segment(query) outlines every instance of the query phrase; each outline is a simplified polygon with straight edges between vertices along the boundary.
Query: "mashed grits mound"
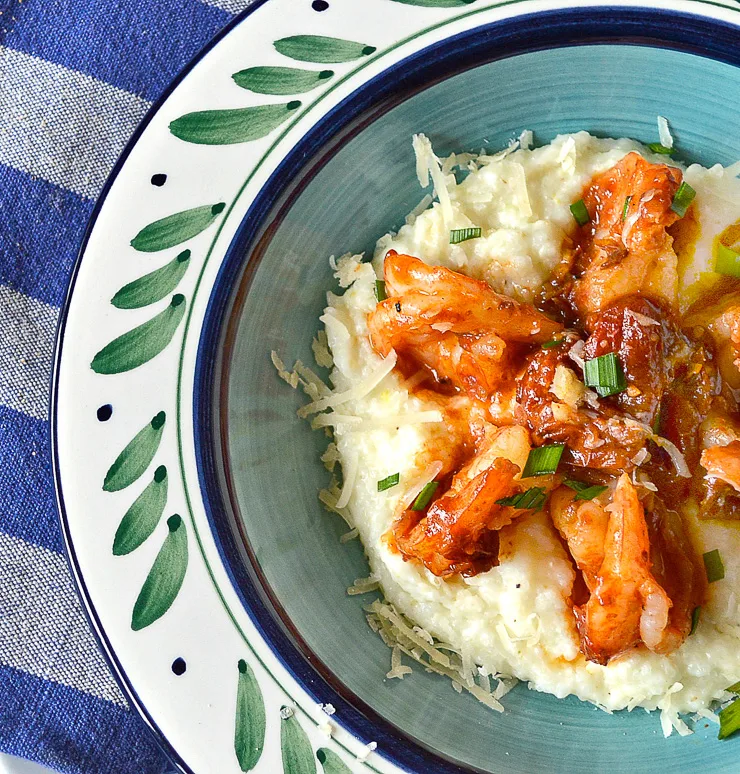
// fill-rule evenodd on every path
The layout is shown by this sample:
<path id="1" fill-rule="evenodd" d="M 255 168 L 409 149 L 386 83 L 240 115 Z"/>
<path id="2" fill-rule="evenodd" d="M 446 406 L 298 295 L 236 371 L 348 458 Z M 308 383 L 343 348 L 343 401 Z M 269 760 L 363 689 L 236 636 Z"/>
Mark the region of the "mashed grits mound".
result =
<path id="1" fill-rule="evenodd" d="M 390 251 L 482 281 L 494 292 L 526 306 L 542 302 L 542 290 L 572 272 L 567 291 L 583 314 L 583 339 L 597 334 L 599 321 L 616 302 L 612 296 L 596 301 L 606 284 L 585 285 L 587 274 L 600 259 L 602 271 L 612 271 L 597 251 L 606 204 L 587 187 L 634 153 L 649 172 L 668 162 L 696 194 L 689 217 L 701 225 L 690 240 L 673 233 L 677 250 L 661 268 L 658 306 L 679 318 L 707 287 L 719 287 L 712 252 L 721 230 L 740 218 L 740 182 L 721 167 L 684 169 L 629 139 L 599 139 L 581 131 L 532 149 L 527 136 L 497 155 L 458 155 L 439 161 L 423 134 L 413 138 L 420 184 L 434 186 L 435 202 L 429 196 L 398 231 L 379 238 L 372 263 L 347 255 L 334 264 L 343 295 L 329 294 L 316 355 L 320 365 L 332 365 L 330 394 L 313 385 L 315 400 L 301 411 L 318 427 L 332 427 L 334 437 L 324 461 L 342 463 L 343 485 L 325 496 L 359 534 L 370 564 L 371 580 L 355 592 L 379 586 L 390 607 L 374 606 L 375 628 L 387 628 L 389 610 L 406 625 L 406 653 L 416 637 L 429 647 L 444 642 L 437 664 L 445 674 L 447 653 L 472 673 L 501 680 L 489 703 L 495 706 L 513 677 L 557 697 L 575 696 L 610 711 L 637 707 L 662 710 L 663 731 L 689 732 L 678 713 L 694 712 L 716 720 L 710 706 L 728 698 L 727 687 L 740 679 L 740 531 L 734 517 L 706 510 L 727 508 L 735 493 L 720 472 L 710 478 L 707 459 L 714 446 L 730 450 L 734 431 L 720 441 L 704 432 L 702 464 L 655 425 L 660 409 L 641 400 L 642 387 L 629 362 L 621 362 L 629 387 L 619 394 L 588 384 L 584 369 L 591 343 L 568 339 L 573 324 L 566 315 L 555 336 L 543 333 L 539 316 L 532 319 L 533 358 L 549 358 L 550 346 L 572 346 L 570 360 L 559 360 L 549 391 L 549 419 L 572 429 L 620 401 L 618 420 L 641 435 L 626 470 L 617 471 L 587 455 L 569 436 L 567 443 L 518 418 L 523 393 L 464 380 L 455 386 L 422 352 L 409 368 L 409 338 L 397 338 L 383 351 L 378 338 L 406 318 L 377 322 L 384 295 L 392 296 L 386 258 Z M 702 574 L 702 554 L 716 550 L 721 556 L 725 577 L 693 588 L 701 604 L 681 602 L 652 564 L 642 568 L 644 609 L 629 647 L 597 648 L 595 594 L 608 583 L 603 565 L 592 577 L 566 527 L 555 528 L 554 493 L 558 486 L 573 508 L 582 502 L 561 485 L 580 464 L 596 472 L 580 487 L 600 492 L 589 501 L 606 520 L 614 518 L 619 490 L 634 492 L 634 508 L 649 515 L 665 479 L 674 487 L 694 487 L 682 501 L 681 518 Z M 448 410 L 460 394 L 491 407 L 481 432 L 488 461 L 495 459 L 519 481 L 535 445 L 567 446 L 558 474 L 535 475 L 527 492 L 540 506 L 528 508 L 513 496 L 497 497 L 495 508 L 504 513 L 492 543 L 476 543 L 474 556 L 486 559 L 463 573 L 445 544 L 432 560 L 398 528 L 399 518 L 409 518 L 431 482 L 441 488 L 430 496 L 444 502 L 443 491 L 462 469 L 429 452 L 449 444 Z M 667 596 L 672 617 L 683 603 L 687 617 L 675 624 L 674 640 L 653 644 L 647 608 Z M 624 222 L 615 233 L 628 245 L 628 227 L 649 216 L 652 188 L 638 202 L 623 196 L 617 203 Z M 651 337 L 668 324 L 633 306 L 627 310 Z M 434 317 L 440 352 L 456 322 Z M 471 375 L 482 357 L 472 344 L 449 357 L 471 357 Z M 593 224 L 578 223 L 576 204 L 584 203 Z M 392 676 L 402 677 L 401 652 L 395 647 Z M 644 590 L 646 583 L 665 587 L 657 597 Z M 722 351 L 721 333 L 712 333 L 711 346 Z M 433 397 L 429 374 L 434 374 L 441 397 Z M 509 350 L 523 345 L 501 334 Z M 504 345 L 485 343 L 497 358 Z M 716 316 L 704 328 L 719 332 Z M 727 489 L 712 495 L 718 480 Z M 706 315 L 707 303 L 691 309 Z M 675 275 L 675 291 L 664 279 Z M 436 571 L 442 553 L 448 563 Z"/>

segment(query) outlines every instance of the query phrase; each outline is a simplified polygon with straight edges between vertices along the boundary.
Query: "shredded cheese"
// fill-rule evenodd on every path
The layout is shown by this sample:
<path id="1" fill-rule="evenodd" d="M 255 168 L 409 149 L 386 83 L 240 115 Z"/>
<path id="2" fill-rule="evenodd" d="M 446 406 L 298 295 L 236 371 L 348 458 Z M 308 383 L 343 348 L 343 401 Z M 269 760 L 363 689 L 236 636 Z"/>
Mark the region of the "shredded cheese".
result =
<path id="1" fill-rule="evenodd" d="M 667 119 L 665 117 L 658 115 L 657 120 L 658 130 L 660 142 L 665 148 L 672 149 L 674 146 L 674 140 L 671 133 Z"/>
<path id="2" fill-rule="evenodd" d="M 298 415 L 305 418 L 311 414 L 323 411 L 328 408 L 333 408 L 349 401 L 359 400 L 370 394 L 394 368 L 397 362 L 397 354 L 392 349 L 388 356 L 380 361 L 377 367 L 363 380 L 354 384 L 350 389 L 340 393 L 334 393 L 329 396 L 305 405 L 298 411 Z"/>
<path id="3" fill-rule="evenodd" d="M 354 487 L 359 467 L 359 454 L 355 454 L 350 456 L 348 463 L 344 472 L 344 483 L 340 494 L 336 504 L 336 508 L 341 510 L 348 505 Z"/>
<path id="4" fill-rule="evenodd" d="M 413 147 L 416 157 L 417 176 L 422 187 L 427 187 L 429 183 L 429 175 L 434 185 L 434 190 L 440 205 L 446 229 L 452 229 L 453 213 L 446 177 L 442 170 L 439 160 L 433 151 L 430 140 L 423 134 L 418 134 L 413 136 Z M 427 172 L 420 172 L 422 165 Z"/>

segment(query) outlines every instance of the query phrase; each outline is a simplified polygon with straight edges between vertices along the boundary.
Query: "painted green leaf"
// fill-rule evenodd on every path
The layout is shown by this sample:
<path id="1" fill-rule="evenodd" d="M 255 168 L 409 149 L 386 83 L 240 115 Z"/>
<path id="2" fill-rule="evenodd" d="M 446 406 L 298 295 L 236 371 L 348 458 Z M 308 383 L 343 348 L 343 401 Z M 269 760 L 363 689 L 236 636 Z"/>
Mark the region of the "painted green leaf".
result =
<path id="1" fill-rule="evenodd" d="M 281 714 L 281 749 L 284 774 L 316 774 L 316 767 L 310 742 L 308 737 L 290 708 L 283 707 Z M 283 717 L 289 712 L 289 716 Z"/>
<path id="2" fill-rule="evenodd" d="M 266 719 L 264 703 L 261 691 L 256 678 L 246 661 L 240 660 L 238 664 L 239 676 L 238 683 L 235 728 L 235 751 L 242 772 L 249 772 L 256 766 L 263 752 L 266 726 Z"/>
<path id="3" fill-rule="evenodd" d="M 185 297 L 181 294 L 175 294 L 167 308 L 150 320 L 116 338 L 97 353 L 91 362 L 91 368 L 98 374 L 116 374 L 131 370 L 149 361 L 161 352 L 170 342 L 185 313 Z"/>
<path id="4" fill-rule="evenodd" d="M 165 412 L 161 411 L 133 438 L 121 452 L 108 470 L 104 480 L 103 489 L 109 492 L 119 491 L 127 487 L 137 480 L 146 470 L 153 458 L 159 446 L 166 418 Z"/>
<path id="5" fill-rule="evenodd" d="M 116 307 L 122 309 L 133 309 L 143 307 L 161 300 L 174 290 L 185 273 L 191 256 L 191 251 L 187 249 L 180 253 L 170 262 L 164 266 L 135 280 L 121 288 L 112 298 L 111 303 Z"/>
<path id="6" fill-rule="evenodd" d="M 182 585 L 188 562 L 187 534 L 181 517 L 175 513 L 167 521 L 169 532 L 142 588 L 133 609 L 131 627 L 134 631 L 138 631 L 150 625 L 161 617 L 171 607 Z"/>
<path id="7" fill-rule="evenodd" d="M 338 63 L 351 61 L 376 52 L 376 47 L 349 40 L 331 37 L 307 35 L 298 35 L 280 39 L 274 43 L 275 48 L 282 54 L 296 60 L 317 63 Z"/>
<path id="8" fill-rule="evenodd" d="M 351 770 L 339 757 L 335 752 L 327 748 L 320 748 L 316 754 L 318 759 L 322 765 L 324 774 L 352 774 Z"/>
<path id="9" fill-rule="evenodd" d="M 262 94 L 287 95 L 302 93 L 310 91 L 334 75 L 332 70 L 315 71 L 285 67 L 276 67 L 260 66 L 246 69 L 236 73 L 232 77 L 236 84 L 243 88 Z"/>
<path id="10" fill-rule="evenodd" d="M 196 236 L 206 229 L 225 208 L 225 203 L 221 202 L 213 205 L 205 205 L 176 213 L 156 221 L 146 226 L 131 240 L 131 244 L 137 251 L 146 252 L 157 252 L 180 244 Z"/>
<path id="11" fill-rule="evenodd" d="M 167 474 L 166 467 L 162 465 L 155 470 L 153 479 L 134 502 L 124 516 L 115 535 L 112 552 L 117 556 L 128 554 L 140 546 L 152 533 L 158 524 L 166 505 L 168 488 Z"/>
<path id="12" fill-rule="evenodd" d="M 173 135 L 185 141 L 197 144 L 212 145 L 225 145 L 252 141 L 265 136 L 283 122 L 301 105 L 300 101 L 295 100 L 288 103 L 265 105 L 236 109 L 199 111 L 187 114 L 170 123 L 170 130 Z"/>
<path id="13" fill-rule="evenodd" d="M 439 8 L 454 7 L 458 7 L 472 4 L 475 0 L 392 0 L 395 2 L 411 5 L 418 6 Z"/>

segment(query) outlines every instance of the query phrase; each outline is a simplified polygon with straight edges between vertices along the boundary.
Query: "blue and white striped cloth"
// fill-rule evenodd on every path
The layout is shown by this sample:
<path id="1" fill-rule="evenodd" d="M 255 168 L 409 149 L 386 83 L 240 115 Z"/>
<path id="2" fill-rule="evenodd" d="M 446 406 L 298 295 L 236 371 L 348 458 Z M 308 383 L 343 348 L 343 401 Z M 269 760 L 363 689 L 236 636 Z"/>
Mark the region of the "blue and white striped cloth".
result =
<path id="1" fill-rule="evenodd" d="M 159 774 L 171 769 L 147 729 L 130 709 L 106 667 L 86 623 L 67 568 L 55 511 L 49 449 L 48 388 L 56 321 L 70 271 L 95 200 L 119 153 L 151 104 L 184 65 L 234 15 L 250 3 L 245 0 L 0 0 L 0 751 L 31 759 L 63 772 L 86 774 Z"/>

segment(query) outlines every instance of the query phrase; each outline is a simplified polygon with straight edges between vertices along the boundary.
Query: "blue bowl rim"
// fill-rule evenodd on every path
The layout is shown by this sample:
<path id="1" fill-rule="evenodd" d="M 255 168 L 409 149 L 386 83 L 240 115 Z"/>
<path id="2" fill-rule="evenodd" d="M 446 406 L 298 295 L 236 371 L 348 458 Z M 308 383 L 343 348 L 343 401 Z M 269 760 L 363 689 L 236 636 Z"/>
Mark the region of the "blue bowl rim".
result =
<path id="1" fill-rule="evenodd" d="M 57 510 L 67 558 L 84 613 L 109 668 L 124 696 L 148 727 L 155 741 L 180 772 L 196 774 L 186 763 L 151 716 L 119 660 L 94 606 L 74 548 L 63 494 L 58 451 L 57 422 L 59 378 L 67 320 L 82 261 L 92 234 L 112 186 L 145 130 L 175 90 L 210 51 L 240 24 L 269 0 L 253 0 L 252 4 L 226 24 L 187 64 L 153 104 L 132 135 L 115 164 L 101 191 L 87 225 L 75 262 L 70 271 L 67 291 L 60 311 L 55 341 L 50 389 L 50 448 Z M 599 13 L 618 14 L 610 19 L 614 30 L 602 30 L 598 37 L 558 45 L 583 45 L 593 43 L 625 43 L 673 49 L 715 59 L 736 66 L 740 65 L 740 55 L 727 46 L 699 46 L 694 39 L 684 39 L 666 18 L 663 28 L 668 34 L 665 39 L 619 32 L 620 13 L 639 13 L 643 25 L 649 16 L 661 16 L 701 24 L 711 33 L 720 29 L 737 34 L 737 26 L 694 14 L 615 4 L 596 8 Z M 194 413 L 200 484 L 203 488 L 205 473 L 213 474 L 212 444 L 216 440 L 208 437 L 213 425 L 209 416 L 202 428 L 198 423 L 203 417 L 204 398 L 213 385 L 212 370 L 202 358 L 206 336 L 211 336 L 215 330 L 213 323 L 220 329 L 223 315 L 216 314 L 217 307 L 211 297 L 199 346 L 196 368 Z M 246 255 L 249 239 L 244 223 L 256 215 L 256 200 L 233 239 L 220 270 L 216 285 L 220 286 L 225 266 L 232 263 L 236 253 Z M 233 575 L 233 568 L 215 521 L 209 498 L 205 497 L 209 520 L 223 561 L 232 582 L 244 605 L 243 594 Z M 444 774 L 469 774 L 473 769 L 450 765 L 428 769 L 430 753 L 404 738 L 400 740 L 402 751 L 404 745 L 414 747 L 427 768 L 422 771 Z M 314 681 L 317 676 L 322 684 L 325 677 L 312 670 L 305 680 L 301 676 L 305 663 L 294 669 L 284 657 L 282 649 L 275 654 L 310 694 L 315 695 Z M 343 724 L 360 738 L 384 739 L 372 725 L 373 733 L 362 733 L 363 719 L 351 706 L 351 722 Z M 259 619 L 246 603 L 245 609 L 265 637 L 260 620 L 272 619 L 272 614 L 265 609 L 259 610 Z M 593 5 L 575 9 L 529 14 L 540 20 L 545 13 L 594 12 Z M 284 162 L 259 193 L 260 200 L 284 169 Z M 407 756 L 393 754 L 388 756 L 396 765 L 413 772 L 401 759 Z M 220 490 L 212 493 L 210 485 L 216 481 L 212 475 L 203 493 L 220 495 Z M 697 4 L 727 8 L 708 0 L 696 0 Z M 288 641 L 288 646 L 302 662 L 302 657 Z M 262 207 L 262 218 L 271 209 Z M 390 726 L 384 719 L 378 718 L 378 723 Z M 519 15 L 515 20 L 521 23 L 525 17 Z M 335 706 L 345 704 L 338 697 Z M 496 58 L 505 58 L 515 54 L 509 53 Z M 224 298 L 219 303 L 224 312 Z"/>

